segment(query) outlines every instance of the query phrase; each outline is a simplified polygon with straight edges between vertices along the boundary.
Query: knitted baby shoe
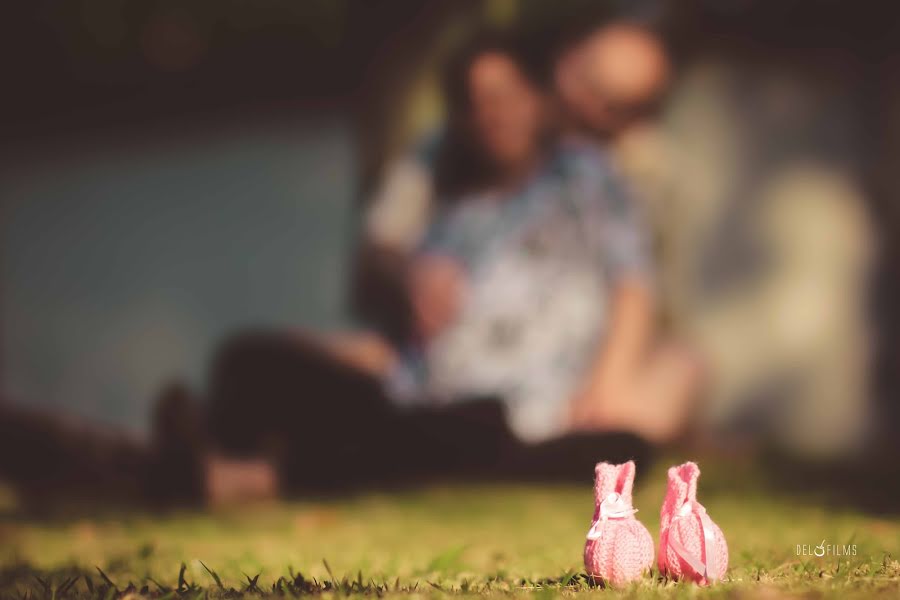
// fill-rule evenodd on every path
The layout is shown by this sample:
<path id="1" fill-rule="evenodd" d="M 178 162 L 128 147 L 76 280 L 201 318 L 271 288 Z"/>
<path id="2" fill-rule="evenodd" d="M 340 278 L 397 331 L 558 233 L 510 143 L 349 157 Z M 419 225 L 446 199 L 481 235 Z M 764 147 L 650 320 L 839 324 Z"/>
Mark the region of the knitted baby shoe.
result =
<path id="1" fill-rule="evenodd" d="M 619 466 L 603 462 L 595 466 L 595 508 L 592 525 L 588 533 L 584 553 L 584 561 L 587 572 L 594 580 L 616 585 L 620 585 L 636 579 L 652 567 L 654 549 L 652 537 L 646 527 L 633 516 L 636 511 L 632 506 L 632 491 L 636 465 L 632 460 Z"/>
<path id="2" fill-rule="evenodd" d="M 661 573 L 677 579 L 684 578 L 700 584 L 709 584 L 723 577 L 728 567 L 728 547 L 722 531 L 708 516 L 704 507 L 696 501 L 697 486 L 700 470 L 694 462 L 688 462 L 668 470 L 668 490 L 661 510 L 660 543 L 658 566 Z"/>

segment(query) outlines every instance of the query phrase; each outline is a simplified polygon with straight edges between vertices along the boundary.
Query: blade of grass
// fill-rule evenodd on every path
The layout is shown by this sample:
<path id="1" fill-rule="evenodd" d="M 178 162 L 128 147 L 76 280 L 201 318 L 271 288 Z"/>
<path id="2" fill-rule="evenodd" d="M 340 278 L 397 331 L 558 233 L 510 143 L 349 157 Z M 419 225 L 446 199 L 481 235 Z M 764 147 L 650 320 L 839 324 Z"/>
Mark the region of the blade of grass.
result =
<path id="1" fill-rule="evenodd" d="M 202 560 L 198 561 L 211 576 L 214 580 L 217 585 L 220 589 L 224 590 L 225 588 L 219 576 L 216 572 L 211 570 Z"/>
<path id="2" fill-rule="evenodd" d="M 107 584 L 109 586 L 114 590 L 119 590 L 115 583 L 111 580 L 99 566 L 95 566 L 96 570 L 97 570 L 101 577 Z"/>

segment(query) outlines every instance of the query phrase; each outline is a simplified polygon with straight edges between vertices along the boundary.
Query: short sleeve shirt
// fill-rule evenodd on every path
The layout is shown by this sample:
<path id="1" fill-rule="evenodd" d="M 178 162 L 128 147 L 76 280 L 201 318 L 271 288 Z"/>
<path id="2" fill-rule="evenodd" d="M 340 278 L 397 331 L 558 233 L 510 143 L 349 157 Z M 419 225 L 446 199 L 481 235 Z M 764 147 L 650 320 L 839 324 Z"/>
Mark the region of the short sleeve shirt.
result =
<path id="1" fill-rule="evenodd" d="M 607 155 L 600 149 L 583 141 L 565 140 L 522 186 L 509 192 L 474 194 L 441 204 L 418 251 L 452 256 L 463 265 L 467 276 L 466 295 L 460 317 L 422 352 L 415 378 L 406 373 L 405 380 L 415 379 L 419 395 L 445 403 L 473 397 L 495 396 L 505 404 L 511 428 L 523 439 L 537 441 L 562 433 L 567 419 L 568 405 L 596 355 L 605 328 L 609 291 L 624 276 L 649 280 L 649 263 L 645 237 L 635 206 Z"/>

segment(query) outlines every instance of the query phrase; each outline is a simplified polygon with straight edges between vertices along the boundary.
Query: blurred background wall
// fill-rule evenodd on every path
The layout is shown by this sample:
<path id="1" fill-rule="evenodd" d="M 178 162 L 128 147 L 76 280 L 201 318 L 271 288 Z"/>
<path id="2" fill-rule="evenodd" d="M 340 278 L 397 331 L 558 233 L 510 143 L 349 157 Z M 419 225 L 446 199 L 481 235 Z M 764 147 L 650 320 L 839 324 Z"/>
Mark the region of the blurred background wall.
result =
<path id="1" fill-rule="evenodd" d="M 140 431 L 144 429 L 149 408 L 162 383 L 180 379 L 199 387 L 208 356 L 226 333 L 247 325 L 337 327 L 345 324 L 343 296 L 352 220 L 354 159 L 347 124 L 335 119 L 309 123 L 286 121 L 235 130 L 197 132 L 167 140 L 120 141 L 83 147 L 71 142 L 64 155 L 44 156 L 3 176 L 3 345 L 5 390 L 12 398 Z"/>
<path id="2" fill-rule="evenodd" d="M 164 384 L 178 378 L 198 387 L 211 352 L 226 334 L 247 326 L 304 327 L 345 327 L 349 321 L 344 299 L 360 173 L 356 108 L 366 103 L 354 94 L 368 75 L 371 51 L 397 33 L 417 10 L 410 2 L 378 7 L 346 2 L 92 2 L 40 2 L 5 9 L 3 40 L 3 144 L 0 168 L 0 223 L 2 392 L 13 401 L 144 433 L 152 401 Z"/>

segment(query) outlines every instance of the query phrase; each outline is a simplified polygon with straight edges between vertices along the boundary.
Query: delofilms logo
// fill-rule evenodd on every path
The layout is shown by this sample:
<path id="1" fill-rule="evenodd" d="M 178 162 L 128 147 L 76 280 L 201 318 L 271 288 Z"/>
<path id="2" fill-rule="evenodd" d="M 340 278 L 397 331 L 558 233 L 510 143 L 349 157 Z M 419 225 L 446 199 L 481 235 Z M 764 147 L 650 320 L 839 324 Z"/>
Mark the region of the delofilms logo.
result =
<path id="1" fill-rule="evenodd" d="M 826 540 L 822 540 L 821 544 L 814 546 L 807 544 L 798 544 L 796 547 L 796 552 L 798 556 L 804 556 L 827 557 L 856 556 L 857 552 L 857 548 L 856 544 L 826 544 Z"/>

